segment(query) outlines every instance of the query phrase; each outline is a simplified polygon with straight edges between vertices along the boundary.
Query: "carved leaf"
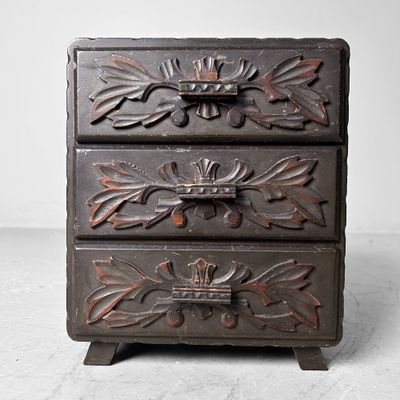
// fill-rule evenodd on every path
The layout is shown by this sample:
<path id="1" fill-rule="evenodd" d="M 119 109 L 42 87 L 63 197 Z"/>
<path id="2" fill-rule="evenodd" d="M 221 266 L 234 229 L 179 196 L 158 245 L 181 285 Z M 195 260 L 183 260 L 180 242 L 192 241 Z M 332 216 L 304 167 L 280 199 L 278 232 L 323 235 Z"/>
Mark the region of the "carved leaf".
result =
<path id="1" fill-rule="evenodd" d="M 128 299 L 134 299 L 141 301 L 144 295 L 153 290 L 157 289 L 160 282 L 155 281 L 143 274 L 137 267 L 130 263 L 112 257 L 107 261 L 93 261 L 97 276 L 97 280 L 105 285 L 96 290 L 90 295 L 86 299 L 88 305 L 86 323 L 92 323 L 103 317 L 113 309 L 123 298 Z"/>
<path id="2" fill-rule="evenodd" d="M 175 199 L 160 199 L 157 206 L 154 211 L 154 212 L 146 214 L 140 215 L 127 215 L 120 213 L 116 213 L 111 215 L 108 219 L 109 222 L 112 222 L 112 227 L 115 229 L 122 229 L 136 226 L 141 225 L 145 228 L 149 228 L 173 212 L 181 203 L 180 199 L 173 198 Z"/>
<path id="3" fill-rule="evenodd" d="M 251 187 L 261 192 L 267 201 L 278 199 L 287 198 L 291 204 L 295 207 L 295 211 L 308 220 L 319 225 L 326 225 L 320 204 L 326 200 L 321 195 L 312 189 L 306 186 L 312 178 L 311 172 L 316 164 L 316 160 L 308 159 L 301 159 L 297 156 L 293 156 L 282 160 L 278 162 L 268 170 L 244 183 L 247 187 Z M 295 222 L 299 222 L 297 218 Z"/>
<path id="4" fill-rule="evenodd" d="M 236 160 L 235 158 L 233 167 L 230 173 L 223 178 L 217 179 L 215 182 L 216 184 L 235 183 L 241 182 L 248 178 L 252 173 L 253 171 L 249 163 L 248 162 L 237 159 Z"/>
<path id="5" fill-rule="evenodd" d="M 161 63 L 159 70 L 165 80 L 170 81 L 174 80 L 175 82 L 179 81 L 181 79 L 186 79 L 190 78 L 188 77 L 184 74 L 180 68 L 178 59 L 174 58 L 175 59 L 169 59 Z M 176 83 L 176 87 L 178 87 L 178 84 Z"/>
<path id="6" fill-rule="evenodd" d="M 99 260 L 93 261 L 93 265 L 95 269 L 96 273 L 96 279 L 105 285 L 122 284 L 131 286 L 132 282 L 137 280 L 143 278 L 143 275 L 139 269 L 138 269 L 130 263 L 122 261 L 115 257 L 111 257 L 107 260 Z"/>
<path id="7" fill-rule="evenodd" d="M 119 303 L 124 296 L 129 293 L 132 288 L 128 285 L 108 285 L 101 288 L 92 293 L 87 299 L 88 307 L 88 312 L 86 322 L 88 323 L 92 323 L 103 317 L 106 314 L 118 303 Z"/>
<path id="8" fill-rule="evenodd" d="M 149 325 L 166 314 L 166 312 L 154 312 L 152 311 L 140 313 L 135 313 L 127 312 L 120 310 L 112 310 L 103 318 L 108 322 L 108 326 L 114 328 L 129 326 L 139 324 L 143 328 Z"/>
<path id="9" fill-rule="evenodd" d="M 255 65 L 249 61 L 245 59 L 240 58 L 238 64 L 237 69 L 231 74 L 224 77 L 224 80 L 230 81 L 231 80 L 236 80 L 239 82 L 238 83 L 246 81 L 251 80 L 257 72 L 258 71 L 257 67 L 253 66 Z"/>
<path id="10" fill-rule="evenodd" d="M 308 265 L 303 265 L 299 266 L 295 260 L 289 260 L 289 261 L 279 264 L 267 270 L 260 275 L 244 283 L 244 285 L 247 289 L 255 292 L 260 295 L 265 305 L 278 302 L 282 299 L 274 293 L 274 285 L 280 285 L 278 283 L 295 280 L 297 283 L 297 279 L 302 280 L 310 272 L 313 267 Z"/>
<path id="11" fill-rule="evenodd" d="M 233 261 L 231 265 L 230 270 L 224 275 L 222 277 L 213 279 L 212 284 L 213 285 L 229 284 L 233 287 L 240 284 L 243 281 L 250 275 L 250 271 L 248 267 L 239 262 Z"/>
<path id="12" fill-rule="evenodd" d="M 171 186 L 153 179 L 138 167 L 128 162 L 114 161 L 113 163 L 105 164 L 97 164 L 96 166 L 102 176 L 100 182 L 105 188 L 87 201 L 90 206 L 90 218 L 91 226 L 96 226 L 107 219 L 114 214 L 117 209 L 126 201 L 140 203 L 144 203 L 151 192 L 158 189 L 163 189 L 172 190 Z"/>
<path id="13" fill-rule="evenodd" d="M 262 193 L 267 201 L 274 199 L 281 199 L 284 195 L 284 190 L 289 187 L 301 187 L 308 183 L 313 178 L 310 174 L 316 163 L 316 160 L 308 159 L 301 159 L 297 156 L 292 156 L 279 161 L 266 171 L 254 177 L 244 184 L 253 186 Z"/>
<path id="14" fill-rule="evenodd" d="M 283 331 L 292 332 L 296 331 L 296 326 L 300 322 L 294 317 L 292 313 L 286 313 L 288 314 L 275 315 L 271 316 L 266 314 L 257 315 L 253 316 L 258 319 L 265 326 L 275 329 Z"/>
<path id="15" fill-rule="evenodd" d="M 260 281 L 272 283 L 276 284 L 280 283 L 286 284 L 293 281 L 302 280 L 310 273 L 314 266 L 309 264 L 298 264 L 296 260 L 292 259 L 278 264 L 270 268 L 256 278 L 253 279 L 253 281 Z"/>
<path id="16" fill-rule="evenodd" d="M 296 105 L 301 113 L 308 118 L 324 125 L 328 125 L 328 118 L 324 103 L 328 102 L 325 96 L 308 88 L 308 85 L 318 77 L 316 71 L 321 64 L 321 60 L 313 59 L 302 60 L 302 56 L 298 55 L 281 62 L 277 65 L 269 72 L 255 81 L 259 86 L 269 97 L 269 101 L 289 99 L 292 103 Z"/>
<path id="17" fill-rule="evenodd" d="M 287 95 L 280 93 L 279 89 L 289 86 L 300 85 L 307 85 L 317 78 L 316 72 L 315 72 L 321 63 L 321 60 L 312 59 L 302 60 L 301 55 L 297 55 L 281 62 L 275 66 L 267 73 L 255 81 L 258 83 L 269 97 L 270 101 L 278 99 L 285 99 Z"/>
<path id="18" fill-rule="evenodd" d="M 126 201 L 130 199 L 132 195 L 130 190 L 114 189 L 105 189 L 94 196 L 87 201 L 90 206 L 89 216 L 91 226 L 94 227 L 104 221 L 110 216 Z"/>
<path id="19" fill-rule="evenodd" d="M 165 112 L 147 114 L 143 114 L 123 113 L 118 110 L 109 114 L 108 117 L 112 122 L 112 126 L 115 128 L 126 128 L 136 126 L 141 124 L 144 126 L 148 126 L 145 121 L 151 118 L 152 121 L 155 122 L 161 120 L 169 113 Z"/>
<path id="20" fill-rule="evenodd" d="M 112 122 L 112 126 L 115 128 L 125 128 L 141 124 L 145 127 L 149 127 L 163 119 L 169 115 L 175 126 L 182 126 L 187 123 L 188 117 L 185 109 L 193 105 L 193 103 L 188 102 L 178 96 L 170 97 L 162 98 L 159 103 L 154 112 L 147 114 L 140 114 L 124 113 L 118 110 L 108 115 L 108 117 Z"/>
<path id="21" fill-rule="evenodd" d="M 324 105 L 327 101 L 326 96 L 308 88 L 300 86 L 287 86 L 285 90 L 289 99 L 296 105 L 303 115 L 309 119 L 317 122 L 323 125 L 328 125 L 328 117 L 327 112 Z"/>
<path id="22" fill-rule="evenodd" d="M 315 191 L 308 187 L 302 187 L 300 188 L 289 188 L 285 190 L 286 195 L 289 201 L 295 206 L 297 211 L 306 219 L 314 223 L 322 226 L 326 225 L 324 216 L 322 211 L 321 204 L 322 202 L 326 201 L 325 198 Z"/>
<path id="23" fill-rule="evenodd" d="M 100 78 L 107 83 L 105 85 L 90 95 L 90 99 L 94 102 L 91 109 L 91 122 L 95 122 L 117 107 L 124 99 L 133 99 L 145 100 L 151 89 L 163 82 L 159 79 L 151 75 L 137 62 L 133 59 L 113 54 L 110 59 L 102 60 L 97 60 L 97 66 L 102 72 Z"/>
<path id="24" fill-rule="evenodd" d="M 240 316 L 241 318 L 257 328 L 258 329 L 263 329 L 267 326 L 273 329 L 284 331 L 292 332 L 296 331 L 296 326 L 301 322 L 294 317 L 291 311 L 286 313 L 276 314 L 254 314 L 252 310 L 250 305 L 247 300 L 240 298 L 234 298 L 232 305 L 232 310 L 235 314 Z"/>
<path id="25" fill-rule="evenodd" d="M 276 289 L 282 299 L 286 303 L 293 313 L 294 317 L 307 326 L 314 329 L 318 329 L 318 317 L 317 313 L 316 308 L 321 305 L 318 299 L 306 292 L 302 292 L 298 290 L 292 289 L 288 289 L 283 287 Z"/>
<path id="26" fill-rule="evenodd" d="M 178 171 L 176 163 L 173 161 L 169 162 L 167 162 L 161 165 L 157 170 L 160 177 L 166 182 L 172 185 L 175 185 L 187 183 L 191 183 L 191 179 L 183 175 Z"/>
<path id="27" fill-rule="evenodd" d="M 253 279 L 242 284 L 243 287 L 258 294 L 265 305 L 273 303 L 284 302 L 290 309 L 296 319 L 308 326 L 317 329 L 318 325 L 318 316 L 315 309 L 320 305 L 320 301 L 307 292 L 299 291 L 310 283 L 305 279 L 314 267 L 313 265 L 301 264 L 294 260 L 288 260 L 269 269 Z"/>
<path id="28" fill-rule="evenodd" d="M 296 112 L 284 114 L 271 114 L 259 112 L 248 112 L 244 114 L 250 119 L 260 125 L 266 128 L 271 128 L 273 125 L 289 129 L 302 129 L 304 122 L 308 120 L 304 115 L 299 112 Z"/>
<path id="29" fill-rule="evenodd" d="M 238 208 L 245 218 L 257 224 L 266 228 L 270 228 L 272 224 L 273 225 L 291 229 L 296 229 L 301 228 L 301 224 L 305 219 L 295 208 L 294 210 L 282 213 L 262 213 L 257 211 L 251 202 L 250 198 L 240 196 L 235 199 L 235 202 Z"/>
<path id="30" fill-rule="evenodd" d="M 151 324 L 160 318 L 164 316 L 170 311 L 175 311 L 180 310 L 179 305 L 171 303 L 170 298 L 163 298 L 159 297 L 156 301 L 153 307 L 149 311 L 136 313 L 119 310 L 113 310 L 108 313 L 103 319 L 107 320 L 109 328 L 115 328 L 139 324 L 143 328 Z"/>
<path id="31" fill-rule="evenodd" d="M 172 281 L 176 280 L 176 277 L 174 271 L 173 271 L 171 262 L 168 259 L 167 261 L 160 263 L 156 268 L 156 274 L 166 280 L 170 280 Z"/>
<path id="32" fill-rule="evenodd" d="M 289 313 L 277 315 L 257 314 L 257 315 L 242 313 L 239 315 L 245 320 L 255 326 L 259 329 L 262 329 L 266 326 L 270 327 L 270 328 L 282 331 L 292 332 L 296 332 L 296 326 L 301 322 L 294 317 L 292 313 Z"/>

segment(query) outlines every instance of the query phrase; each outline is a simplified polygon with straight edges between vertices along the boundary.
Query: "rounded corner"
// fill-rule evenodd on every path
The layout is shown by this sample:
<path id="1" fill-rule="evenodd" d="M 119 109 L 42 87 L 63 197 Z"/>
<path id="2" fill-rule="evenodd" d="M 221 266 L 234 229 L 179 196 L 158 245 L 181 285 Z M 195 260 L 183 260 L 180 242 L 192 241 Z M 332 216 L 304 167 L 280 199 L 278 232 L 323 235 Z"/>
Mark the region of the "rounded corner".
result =
<path id="1" fill-rule="evenodd" d="M 74 330 L 73 324 L 68 320 L 66 326 L 67 335 L 71 338 L 70 339 L 76 342 L 80 342 L 79 337 Z"/>
<path id="2" fill-rule="evenodd" d="M 351 55 L 350 54 L 350 45 L 345 39 L 341 38 L 336 38 L 335 41 L 338 48 L 346 53 L 347 56 Z"/>
<path id="3" fill-rule="evenodd" d="M 96 39 L 97 38 L 83 37 L 77 37 L 71 40 L 67 46 L 68 52 L 72 52 L 76 49 L 78 49 L 82 47 L 87 47 L 90 42 L 91 46 Z"/>

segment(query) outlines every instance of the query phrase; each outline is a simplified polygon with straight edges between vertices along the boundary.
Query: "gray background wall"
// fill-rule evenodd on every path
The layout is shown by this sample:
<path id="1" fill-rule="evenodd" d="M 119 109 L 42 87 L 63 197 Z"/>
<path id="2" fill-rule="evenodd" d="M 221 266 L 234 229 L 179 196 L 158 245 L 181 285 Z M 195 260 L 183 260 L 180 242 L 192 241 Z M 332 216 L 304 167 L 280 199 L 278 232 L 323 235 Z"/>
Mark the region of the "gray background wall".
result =
<path id="1" fill-rule="evenodd" d="M 366 1 L 309 1 L 241 1 L 237 0 L 203 1 L 137 1 L 127 0 L 66 1 L 14 0 L 1 3 L 0 20 L 0 101 L 1 119 L 0 170 L 0 227 L 30 227 L 63 228 L 65 219 L 65 79 L 66 47 L 73 38 L 81 36 L 146 37 L 344 37 L 351 46 L 351 94 L 348 214 L 348 232 L 387 232 L 400 231 L 400 216 L 398 202 L 400 196 L 399 127 L 400 60 L 399 35 L 400 2 L 396 0 Z"/>

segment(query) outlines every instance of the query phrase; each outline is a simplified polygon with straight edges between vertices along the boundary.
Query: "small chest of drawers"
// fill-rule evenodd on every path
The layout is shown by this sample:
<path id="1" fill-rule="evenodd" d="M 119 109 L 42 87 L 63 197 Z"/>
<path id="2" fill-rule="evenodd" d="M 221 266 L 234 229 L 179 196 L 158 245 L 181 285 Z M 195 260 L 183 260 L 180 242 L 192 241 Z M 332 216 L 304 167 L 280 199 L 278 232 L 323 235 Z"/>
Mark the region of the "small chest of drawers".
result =
<path id="1" fill-rule="evenodd" d="M 292 347 L 302 369 L 326 369 L 320 347 L 335 345 L 341 340 L 342 331 L 345 236 L 345 216 L 349 59 L 348 45 L 339 39 L 77 39 L 68 49 L 67 133 L 68 155 L 67 287 L 68 333 L 75 340 L 91 342 L 85 362 L 89 364 L 110 364 L 119 343 L 154 343 Z"/>

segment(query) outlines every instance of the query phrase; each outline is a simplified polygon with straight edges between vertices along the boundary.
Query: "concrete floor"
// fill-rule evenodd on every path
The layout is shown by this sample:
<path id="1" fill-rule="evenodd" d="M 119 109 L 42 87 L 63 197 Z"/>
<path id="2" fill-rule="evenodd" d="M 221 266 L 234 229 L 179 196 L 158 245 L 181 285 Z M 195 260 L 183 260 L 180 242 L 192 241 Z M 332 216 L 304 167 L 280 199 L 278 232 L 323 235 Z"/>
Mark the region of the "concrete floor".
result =
<path id="1" fill-rule="evenodd" d="M 127 346 L 120 348 L 117 358 L 119 362 L 110 367 L 84 367 L 82 363 L 88 344 L 72 342 L 65 332 L 65 252 L 63 231 L 39 230 L 0 230 L 0 292 L 1 296 L 0 339 L 0 400 L 113 399 L 195 400 L 274 399 L 363 399 L 399 399 L 400 383 L 400 236 L 384 236 L 353 235 L 348 238 L 348 248 L 345 299 L 344 339 L 337 347 L 323 350 L 330 367 L 329 372 L 305 372 L 300 370 L 290 351 L 275 349 L 253 349 L 157 346 Z"/>

